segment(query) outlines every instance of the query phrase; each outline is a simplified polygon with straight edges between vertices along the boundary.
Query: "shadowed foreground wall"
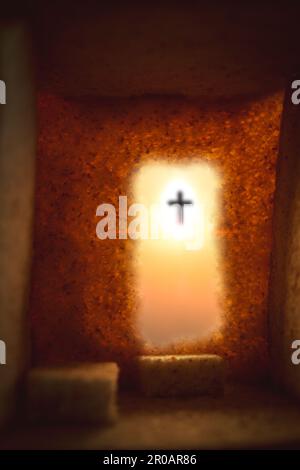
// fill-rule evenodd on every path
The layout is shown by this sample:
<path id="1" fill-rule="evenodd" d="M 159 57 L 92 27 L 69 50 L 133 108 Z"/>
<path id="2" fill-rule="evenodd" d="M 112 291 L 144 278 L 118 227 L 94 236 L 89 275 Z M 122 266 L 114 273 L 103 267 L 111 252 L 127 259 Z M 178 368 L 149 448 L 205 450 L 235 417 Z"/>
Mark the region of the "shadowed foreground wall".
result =
<path id="1" fill-rule="evenodd" d="M 169 162 L 207 161 L 217 166 L 223 178 L 223 218 L 218 234 L 223 243 L 223 273 L 226 291 L 224 302 L 224 329 L 206 343 L 181 344 L 167 352 L 214 352 L 225 356 L 235 377 L 252 380 L 267 376 L 267 328 L 266 303 L 271 243 L 271 220 L 282 96 L 278 94 L 261 99 L 235 104 L 206 107 L 197 100 L 190 101 L 182 98 L 148 98 L 71 101 L 44 94 L 39 97 L 39 117 L 40 133 L 38 153 L 35 234 L 35 249 L 31 298 L 31 315 L 33 338 L 33 359 L 36 364 L 61 363 L 74 360 L 116 359 L 125 363 L 138 353 L 150 351 L 140 341 L 135 325 L 137 306 L 132 268 L 133 241 L 99 241 L 94 230 L 99 219 L 95 215 L 97 206 L 103 202 L 117 204 L 119 194 L 132 196 L 130 185 L 131 177 L 144 162 L 162 159 Z"/>
<path id="2" fill-rule="evenodd" d="M 29 340 L 27 314 L 27 307 L 31 253 L 33 202 L 33 192 L 35 169 L 35 115 L 30 51 L 28 36 L 24 28 L 16 23 L 0 27 L 0 77 L 6 82 L 7 96 L 6 105 L 0 105 L 0 202 L 1 206 L 0 237 L 0 339 L 6 342 L 6 365 L 0 365 L 0 427 L 15 411 L 16 400 L 20 394 L 20 384 L 23 378 L 24 372 L 28 364 L 28 348 Z"/>
<path id="3" fill-rule="evenodd" d="M 278 383 L 299 397 L 300 393 L 300 368 L 292 363 L 291 358 L 293 350 L 291 346 L 294 340 L 300 340 L 300 322 L 299 318 L 300 290 L 299 280 L 300 276 L 300 184 L 299 148 L 300 144 L 300 108 L 291 102 L 291 89 L 287 86 L 284 108 L 280 141 L 280 153 L 277 164 L 277 181 L 274 206 L 274 223 L 272 265 L 270 282 L 269 311 L 270 320 L 271 354 L 272 362 L 277 364 L 273 370 L 273 374 Z"/>

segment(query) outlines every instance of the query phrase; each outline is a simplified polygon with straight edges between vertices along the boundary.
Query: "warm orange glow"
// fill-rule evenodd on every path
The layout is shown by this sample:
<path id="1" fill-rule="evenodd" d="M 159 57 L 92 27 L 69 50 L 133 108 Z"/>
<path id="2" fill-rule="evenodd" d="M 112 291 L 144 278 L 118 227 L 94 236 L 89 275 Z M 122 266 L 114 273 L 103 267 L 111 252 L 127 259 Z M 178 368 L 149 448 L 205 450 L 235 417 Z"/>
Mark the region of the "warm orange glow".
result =
<path id="1" fill-rule="evenodd" d="M 42 94 L 39 99 L 39 142 L 37 159 L 35 237 L 33 275 L 30 309 L 33 335 L 33 360 L 35 364 L 46 364 L 113 359 L 123 364 L 125 374 L 135 355 L 160 353 L 162 348 L 146 347 L 138 329 L 139 307 L 137 303 L 136 280 L 132 261 L 138 242 L 134 240 L 101 241 L 96 237 L 95 228 L 99 219 L 95 215 L 96 206 L 104 202 L 117 205 L 119 195 L 128 195 L 128 205 L 136 201 L 131 189 L 132 176 L 154 161 L 187 167 L 193 163 L 204 163 L 217 170 L 222 179 L 220 192 L 221 216 L 216 238 L 221 242 L 222 252 L 221 265 L 225 288 L 222 300 L 222 335 L 217 330 L 210 338 L 166 347 L 164 354 L 187 354 L 216 353 L 226 358 L 230 371 L 236 378 L 250 380 L 265 376 L 268 365 L 266 298 L 268 286 L 271 245 L 271 224 L 282 100 L 282 92 L 263 97 L 254 97 L 220 105 L 206 104 L 199 100 L 170 97 L 151 97 L 92 101 L 88 100 L 70 100 Z"/>
<path id="2" fill-rule="evenodd" d="M 159 226 L 154 239 L 139 240 L 137 249 L 136 272 L 140 304 L 138 319 L 140 331 L 145 342 L 157 346 L 163 346 L 181 341 L 189 341 L 207 337 L 220 327 L 221 319 L 220 303 L 221 275 L 219 267 L 220 257 L 215 235 L 215 230 L 218 219 L 218 195 L 220 180 L 215 170 L 208 164 L 188 164 L 190 165 L 148 164 L 141 169 L 135 181 L 135 199 L 146 207 L 150 215 L 151 209 L 156 209 L 157 217 L 151 219 L 149 236 L 153 235 L 153 223 Z M 168 205 L 178 190 L 182 190 L 184 195 L 193 204 L 184 206 L 184 223 L 178 223 L 177 213 L 178 207 Z"/>

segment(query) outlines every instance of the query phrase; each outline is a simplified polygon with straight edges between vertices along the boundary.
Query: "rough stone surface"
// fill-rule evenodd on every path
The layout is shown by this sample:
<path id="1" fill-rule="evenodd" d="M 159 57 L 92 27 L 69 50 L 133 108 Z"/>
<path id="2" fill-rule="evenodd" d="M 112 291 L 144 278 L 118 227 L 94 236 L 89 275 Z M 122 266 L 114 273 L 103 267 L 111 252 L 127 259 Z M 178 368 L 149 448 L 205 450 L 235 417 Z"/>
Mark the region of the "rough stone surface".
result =
<path id="1" fill-rule="evenodd" d="M 38 105 L 40 134 L 38 151 L 34 261 L 30 311 L 32 324 L 34 364 L 41 366 L 76 361 L 117 361 L 125 374 L 131 359 L 139 355 L 188 354 L 220 354 L 228 363 L 228 368 L 235 377 L 246 380 L 266 379 L 268 372 L 266 304 L 271 246 L 271 222 L 282 99 L 281 92 L 267 97 L 207 107 L 201 100 L 155 97 L 127 99 L 69 100 L 40 93 Z M 204 162 L 218 169 L 222 183 L 220 197 L 222 208 L 220 225 L 216 234 L 219 243 L 224 247 L 221 254 L 225 296 L 223 307 L 223 329 L 207 341 L 198 341 L 175 344 L 171 348 L 154 350 L 144 343 L 137 325 L 138 301 L 133 261 L 137 242 L 130 240 L 99 240 L 96 235 L 96 207 L 105 202 L 118 206 L 118 195 L 128 195 L 128 206 L 133 202 L 132 180 L 142 165 L 163 160 L 167 163 Z"/>
<path id="2" fill-rule="evenodd" d="M 270 336 L 272 368 L 275 377 L 280 384 L 300 397 L 300 366 L 293 365 L 291 361 L 292 352 L 291 345 L 294 340 L 300 339 L 300 161 L 299 157 L 300 141 L 300 106 L 291 103 L 291 89 L 288 85 L 287 89 L 282 122 L 282 128 L 280 140 L 280 149 L 277 167 L 277 175 L 274 208 L 272 264 L 271 273 L 269 303 L 269 314 Z"/>
<path id="3" fill-rule="evenodd" d="M 210 397 L 201 397 L 185 399 L 145 398 L 138 395 L 120 396 L 120 416 L 115 425 L 110 427 L 42 426 L 30 428 L 23 423 L 2 438 L 0 442 L 1 449 L 147 449 L 199 449 L 290 448 L 300 448 L 300 414 L 299 403 L 281 396 L 274 390 L 251 387 L 233 387 L 227 386 L 224 396 L 216 398 Z"/>
<path id="4" fill-rule="evenodd" d="M 118 384 L 118 366 L 113 363 L 103 363 L 101 364 L 84 364 L 76 366 L 43 369 L 39 368 L 31 370 L 28 377 L 27 394 L 27 411 L 28 419 L 35 422 L 58 423 L 62 424 L 67 423 L 79 424 L 86 423 L 92 424 L 113 422 L 117 416 L 116 399 Z"/>
<path id="5" fill-rule="evenodd" d="M 143 356 L 139 358 L 138 364 L 140 388 L 146 396 L 161 397 L 191 396 L 204 395 L 215 395 L 223 392 L 224 386 L 224 361 L 220 356 L 214 355 L 198 355 L 172 356 Z"/>
<path id="6" fill-rule="evenodd" d="M 28 340 L 28 330 L 25 312 L 27 304 L 27 294 L 31 256 L 31 245 L 33 202 L 33 193 L 35 169 L 35 104 L 33 96 L 31 65 L 27 34 L 23 28 L 16 25 L 0 26 L 0 78 L 6 82 L 7 103 L 0 106 L 0 201 L 1 205 L 0 234 L 0 339 L 6 343 L 7 365 L 0 365 L 0 426 L 13 413 L 20 383 L 26 363 Z"/>

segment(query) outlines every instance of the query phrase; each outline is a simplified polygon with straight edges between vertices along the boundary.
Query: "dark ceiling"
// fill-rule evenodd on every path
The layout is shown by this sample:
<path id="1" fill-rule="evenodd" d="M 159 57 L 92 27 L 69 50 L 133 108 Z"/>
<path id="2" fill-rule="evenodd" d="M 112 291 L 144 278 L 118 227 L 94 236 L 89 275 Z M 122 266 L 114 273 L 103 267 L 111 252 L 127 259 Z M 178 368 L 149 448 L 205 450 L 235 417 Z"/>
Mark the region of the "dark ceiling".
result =
<path id="1" fill-rule="evenodd" d="M 215 99 L 266 93 L 282 88 L 290 77 L 299 70 L 298 35 L 298 22 L 300 10 L 300 2 L 255 2 L 251 1 L 235 2 L 216 1 L 200 2 L 107 2 L 87 1 L 83 2 L 55 1 L 50 3 L 29 1 L 23 3 L 21 9 L 13 3 L 6 7 L 6 15 L 12 18 L 23 17 L 30 23 L 37 60 L 37 74 L 39 88 L 73 96 L 93 95 L 102 96 L 133 96 L 145 94 L 179 94 Z"/>

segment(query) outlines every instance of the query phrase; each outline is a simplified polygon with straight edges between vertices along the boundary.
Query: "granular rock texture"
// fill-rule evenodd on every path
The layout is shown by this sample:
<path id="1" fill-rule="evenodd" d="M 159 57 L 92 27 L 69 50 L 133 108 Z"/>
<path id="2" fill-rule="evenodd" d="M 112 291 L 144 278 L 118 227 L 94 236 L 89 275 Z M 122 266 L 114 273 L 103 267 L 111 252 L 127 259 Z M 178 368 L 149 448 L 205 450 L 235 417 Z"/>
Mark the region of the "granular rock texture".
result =
<path id="1" fill-rule="evenodd" d="M 145 396 L 160 397 L 175 397 L 186 396 L 186 397 L 206 395 L 217 396 L 224 392 L 224 371 L 225 365 L 223 360 L 220 356 L 200 354 L 202 355 L 181 355 L 174 356 L 170 355 L 160 356 L 139 356 L 139 381 L 140 389 Z"/>
<path id="2" fill-rule="evenodd" d="M 205 105 L 200 101 L 181 98 L 146 97 L 126 99 L 70 100 L 42 94 L 38 100 L 40 130 L 37 171 L 35 239 L 31 303 L 31 313 L 33 337 L 33 356 L 35 364 L 46 365 L 73 361 L 114 360 L 129 366 L 133 357 L 138 354 L 155 353 L 181 354 L 212 353 L 226 357 L 232 375 L 241 379 L 255 380 L 267 374 L 267 325 L 266 306 L 271 244 L 271 223 L 280 120 L 282 105 L 282 93 L 232 104 Z M 225 287 L 223 329 L 207 341 L 179 344 L 167 350 L 152 350 L 143 344 L 136 328 L 137 303 L 132 259 L 136 242 L 131 240 L 99 240 L 96 236 L 96 207 L 103 202 L 118 205 L 118 195 L 129 195 L 129 204 L 132 197 L 131 181 L 133 176 L 143 164 L 153 160 L 180 163 L 204 161 L 216 166 L 222 178 L 222 218 L 218 233 L 223 249 L 222 273 Z"/>

